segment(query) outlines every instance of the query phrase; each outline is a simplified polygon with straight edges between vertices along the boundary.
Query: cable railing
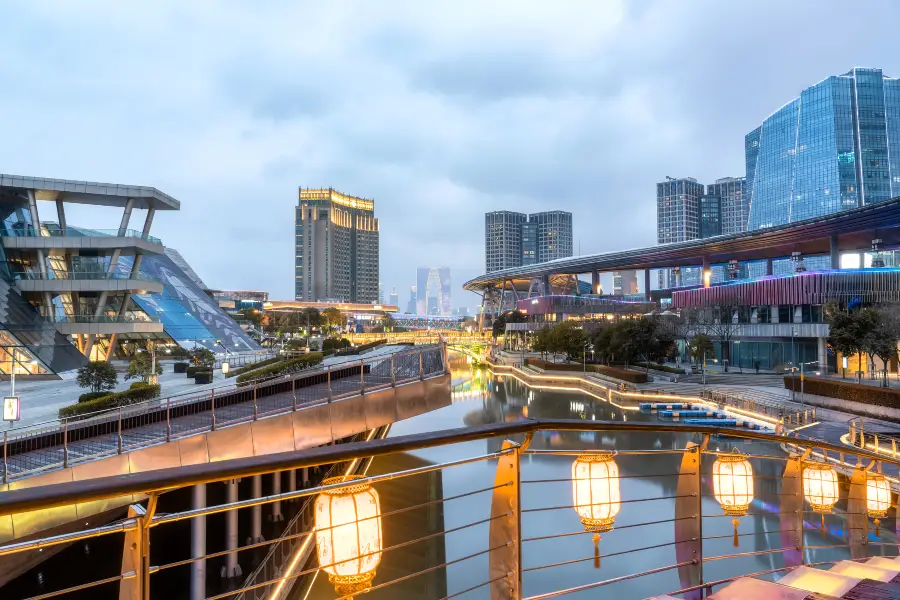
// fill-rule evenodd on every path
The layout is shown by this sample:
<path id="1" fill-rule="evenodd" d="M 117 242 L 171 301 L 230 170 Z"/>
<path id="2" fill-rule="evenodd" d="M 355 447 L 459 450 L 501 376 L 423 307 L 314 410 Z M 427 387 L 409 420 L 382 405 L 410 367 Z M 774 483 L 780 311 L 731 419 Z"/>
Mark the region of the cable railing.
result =
<path id="1" fill-rule="evenodd" d="M 225 385 L 197 392 L 150 400 L 8 430 L 3 432 L 3 483 L 22 478 L 223 428 L 295 411 L 302 407 L 361 394 L 443 374 L 445 369 L 445 348 L 435 345 L 354 361 L 240 382 L 235 378 Z"/>
<path id="2" fill-rule="evenodd" d="M 139 494 L 148 499 L 131 505 L 128 518 L 120 522 L 1 546 L 1 557 L 103 536 L 124 536 L 122 570 L 117 576 L 92 579 L 86 574 L 79 583 L 31 598 L 65 597 L 68 593 L 118 585 L 121 597 L 148 599 L 161 574 L 175 568 L 190 571 L 192 598 L 210 600 L 282 599 L 293 588 L 301 598 L 318 577 L 327 579 L 336 599 L 383 591 L 387 597 L 549 599 L 595 590 L 607 597 L 642 598 L 664 594 L 696 599 L 746 576 L 770 580 L 799 569 L 828 568 L 897 553 L 897 537 L 882 465 L 899 466 L 899 461 L 863 449 L 760 432 L 710 426 L 547 419 L 525 420 L 319 447 L 303 451 L 250 457 L 0 493 L 0 516 Z M 287 501 L 305 502 L 294 525 L 274 539 L 208 552 L 205 544 L 192 544 L 191 557 L 177 560 L 148 554 L 152 539 L 171 534 L 173 522 L 205 523 L 209 515 L 232 515 Z M 191 508 L 163 514 L 156 510 L 159 496 L 170 489 L 338 464 L 344 473 L 309 488 L 250 494 L 209 505 L 195 498 Z M 289 551 L 280 568 L 259 568 L 235 588 L 206 596 L 205 562 L 260 547 Z M 388 459 L 412 452 L 442 459 L 397 467 Z M 383 467 L 374 474 L 355 468 L 364 460 Z M 835 467 L 849 470 L 849 477 L 833 472 Z"/>

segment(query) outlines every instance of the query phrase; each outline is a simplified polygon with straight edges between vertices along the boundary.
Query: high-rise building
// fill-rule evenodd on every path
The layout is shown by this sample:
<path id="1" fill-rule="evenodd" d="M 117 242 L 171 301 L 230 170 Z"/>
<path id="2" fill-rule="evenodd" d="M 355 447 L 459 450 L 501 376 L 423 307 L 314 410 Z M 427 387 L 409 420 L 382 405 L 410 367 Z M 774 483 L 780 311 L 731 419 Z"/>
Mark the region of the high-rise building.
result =
<path id="1" fill-rule="evenodd" d="M 667 178 L 666 182 L 657 183 L 657 199 L 658 243 L 663 244 L 679 242 L 696 239 L 700 236 L 699 213 L 700 198 L 704 195 L 704 186 L 694 178 Z"/>
<path id="2" fill-rule="evenodd" d="M 411 286 L 409 300 L 407 306 L 406 313 L 411 314 L 417 314 L 417 286 Z"/>
<path id="3" fill-rule="evenodd" d="M 384 304 L 384 290 L 383 283 L 379 281 L 378 286 L 378 298 L 377 300 L 379 304 Z"/>
<path id="4" fill-rule="evenodd" d="M 522 224 L 527 222 L 527 216 L 521 213 L 506 211 L 496 211 L 485 214 L 485 248 L 486 272 L 489 273 L 521 265 L 522 243 Z"/>
<path id="5" fill-rule="evenodd" d="M 485 214 L 485 247 L 486 269 L 488 273 L 508 268 L 540 263 L 573 255 L 573 243 L 572 214 L 564 211 L 548 211 L 529 215 L 508 211 L 496 211 Z"/>
<path id="6" fill-rule="evenodd" d="M 399 311 L 399 295 L 397 291 L 396 287 L 392 287 L 389 297 L 389 304 L 392 306 L 397 306 Z"/>
<path id="7" fill-rule="evenodd" d="M 450 267 L 418 267 L 417 272 L 417 288 L 416 314 L 423 315 L 429 315 L 452 316 Z"/>
<path id="8" fill-rule="evenodd" d="M 800 96 L 779 109 L 745 137 L 745 154 L 747 169 L 747 186 L 750 196 L 748 229 L 753 230 L 789 223 L 883 201 L 900 194 L 900 79 L 885 77 L 880 69 L 856 68 L 842 75 L 832 76 L 802 91 Z"/>
<path id="9" fill-rule="evenodd" d="M 561 258 L 571 257 L 573 253 L 573 230 L 572 213 L 557 210 L 530 214 L 528 220 L 528 225 L 537 224 L 536 238 L 537 264 Z"/>
<path id="10" fill-rule="evenodd" d="M 299 204 L 296 208 L 295 247 L 295 299 L 310 301 L 332 300 L 373 304 L 378 299 L 379 277 L 379 225 L 374 213 L 374 200 L 345 195 L 329 187 L 328 189 L 300 189 Z"/>
<path id="11" fill-rule="evenodd" d="M 704 238 L 721 235 L 722 231 L 722 220 L 721 197 L 707 193 L 699 198 L 699 237 Z"/>
<path id="12" fill-rule="evenodd" d="M 638 294 L 638 279 L 636 270 L 627 270 L 623 271 L 617 271 L 613 272 L 613 294 L 618 296 Z"/>
<path id="13" fill-rule="evenodd" d="M 749 196 L 746 192 L 746 178 L 727 177 L 718 179 L 712 184 L 706 185 L 706 195 L 719 198 L 720 232 L 712 235 L 740 233 L 746 230 L 749 210 Z M 703 233 L 702 213 L 701 216 L 701 238 L 711 237 Z"/>

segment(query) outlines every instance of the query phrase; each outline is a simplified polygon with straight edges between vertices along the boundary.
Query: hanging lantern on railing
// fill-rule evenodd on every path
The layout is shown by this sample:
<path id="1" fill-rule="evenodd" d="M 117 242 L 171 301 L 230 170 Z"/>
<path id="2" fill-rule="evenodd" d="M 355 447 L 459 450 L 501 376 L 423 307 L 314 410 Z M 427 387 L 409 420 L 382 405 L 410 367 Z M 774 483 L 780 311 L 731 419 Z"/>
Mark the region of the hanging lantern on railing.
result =
<path id="1" fill-rule="evenodd" d="M 736 451 L 732 454 L 721 454 L 713 465 L 713 485 L 715 498 L 720 504 L 725 514 L 733 516 L 732 524 L 734 528 L 733 545 L 738 547 L 738 517 L 744 516 L 753 500 L 754 489 L 753 480 L 753 470 L 751 465 L 744 455 Z"/>
<path id="2" fill-rule="evenodd" d="M 885 517 L 891 504 L 891 493 L 890 486 L 885 476 L 879 473 L 867 473 L 866 480 L 866 492 L 867 512 L 868 516 L 873 518 L 876 529 L 876 538 L 880 535 L 879 529 L 880 519 Z"/>
<path id="3" fill-rule="evenodd" d="M 618 467 L 615 461 L 613 452 L 604 451 L 578 456 L 572 464 L 573 505 L 586 531 L 594 533 L 593 539 L 595 550 L 595 567 L 599 567 L 599 549 L 600 533 L 610 531 L 613 527 L 615 518 L 619 511 L 621 502 Z"/>
<path id="4" fill-rule="evenodd" d="M 356 594 L 369 588 L 376 574 L 376 568 L 380 562 L 382 546 L 382 533 L 379 494 L 367 483 L 361 482 L 322 492 L 316 499 L 315 511 L 316 546 L 319 563 L 340 596 Z M 362 476 L 343 476 L 325 479 L 323 485 L 357 481 Z"/>
<path id="5" fill-rule="evenodd" d="M 839 498 L 839 491 L 837 475 L 832 466 L 825 463 L 809 462 L 804 464 L 802 473 L 803 489 L 804 496 L 809 503 L 813 511 L 820 514 L 822 531 L 824 535 L 824 515 L 832 513 L 835 504 Z"/>

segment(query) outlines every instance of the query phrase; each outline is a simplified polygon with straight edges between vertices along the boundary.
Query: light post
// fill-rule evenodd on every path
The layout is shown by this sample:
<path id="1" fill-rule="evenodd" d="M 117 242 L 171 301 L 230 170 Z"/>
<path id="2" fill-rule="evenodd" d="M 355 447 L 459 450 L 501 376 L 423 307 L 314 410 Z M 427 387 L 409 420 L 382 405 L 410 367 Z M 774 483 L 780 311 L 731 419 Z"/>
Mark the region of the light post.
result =
<path id="1" fill-rule="evenodd" d="M 706 351 L 704 351 L 701 366 L 702 385 L 705 386 L 706 384 Z"/>
<path id="2" fill-rule="evenodd" d="M 794 401 L 796 397 L 796 365 L 798 361 L 796 353 L 796 331 L 793 325 L 791 327 L 792 349 L 792 356 L 791 367 L 792 377 L 791 396 L 791 400 Z"/>

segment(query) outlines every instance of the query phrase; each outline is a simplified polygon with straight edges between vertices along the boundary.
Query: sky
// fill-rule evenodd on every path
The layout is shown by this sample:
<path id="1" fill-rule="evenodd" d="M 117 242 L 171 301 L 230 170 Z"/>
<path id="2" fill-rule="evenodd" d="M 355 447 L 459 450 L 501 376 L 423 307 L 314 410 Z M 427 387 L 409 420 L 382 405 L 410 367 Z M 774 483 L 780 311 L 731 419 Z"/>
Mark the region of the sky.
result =
<path id="1" fill-rule="evenodd" d="M 375 200 L 381 230 L 380 269 L 386 297 L 396 286 L 403 310 L 418 266 L 450 266 L 454 306 L 474 307 L 480 298 L 462 291 L 463 282 L 484 272 L 484 212 L 497 210 L 573 212 L 576 255 L 655 244 L 655 184 L 665 178 L 693 176 L 702 182 L 745 174 L 743 136 L 806 87 L 856 66 L 880 67 L 890 76 L 900 77 L 900 2 L 885 0 L 851 3 L 828 0 L 613 0 L 237 2 L 221 1 L 45 2 L 2 3 L 0 15 L 0 173 L 154 186 L 182 201 L 180 211 L 156 215 L 152 232 L 180 252 L 212 289 L 263 289 L 276 299 L 294 298 L 294 213 L 299 187 L 329 187 Z M 98 228 L 119 226 L 118 210 L 81 206 L 67 214 L 69 223 Z"/>

